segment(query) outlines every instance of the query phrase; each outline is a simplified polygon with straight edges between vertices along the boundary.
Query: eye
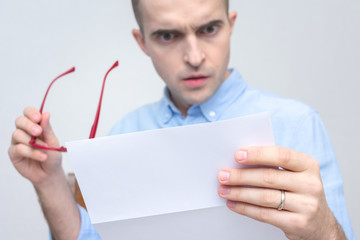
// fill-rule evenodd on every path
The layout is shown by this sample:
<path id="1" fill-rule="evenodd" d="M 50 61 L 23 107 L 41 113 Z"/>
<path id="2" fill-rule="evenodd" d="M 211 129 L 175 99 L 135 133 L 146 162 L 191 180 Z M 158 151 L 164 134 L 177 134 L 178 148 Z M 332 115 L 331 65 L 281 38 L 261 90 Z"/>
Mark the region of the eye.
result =
<path id="1" fill-rule="evenodd" d="M 167 43 L 173 41 L 178 35 L 176 33 L 170 32 L 165 32 L 163 33 L 159 33 L 157 38 L 161 41 Z"/>
<path id="2" fill-rule="evenodd" d="M 210 34 L 214 32 L 215 32 L 216 28 L 216 26 L 207 26 L 204 30 L 205 33 Z"/>
<path id="3" fill-rule="evenodd" d="M 215 34 L 218 30 L 218 26 L 216 25 L 209 25 L 207 26 L 206 26 L 200 30 L 200 33 L 205 35 L 209 35 L 210 36 Z"/>

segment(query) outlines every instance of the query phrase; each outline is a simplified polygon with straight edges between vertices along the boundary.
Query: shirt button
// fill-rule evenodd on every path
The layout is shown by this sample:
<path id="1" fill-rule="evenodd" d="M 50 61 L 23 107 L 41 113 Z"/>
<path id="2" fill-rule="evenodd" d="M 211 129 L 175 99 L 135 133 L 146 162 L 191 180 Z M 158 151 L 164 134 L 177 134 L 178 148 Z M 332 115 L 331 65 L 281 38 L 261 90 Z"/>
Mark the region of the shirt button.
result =
<path id="1" fill-rule="evenodd" d="M 215 117 L 216 113 L 214 111 L 210 111 L 209 114 L 210 117 Z"/>

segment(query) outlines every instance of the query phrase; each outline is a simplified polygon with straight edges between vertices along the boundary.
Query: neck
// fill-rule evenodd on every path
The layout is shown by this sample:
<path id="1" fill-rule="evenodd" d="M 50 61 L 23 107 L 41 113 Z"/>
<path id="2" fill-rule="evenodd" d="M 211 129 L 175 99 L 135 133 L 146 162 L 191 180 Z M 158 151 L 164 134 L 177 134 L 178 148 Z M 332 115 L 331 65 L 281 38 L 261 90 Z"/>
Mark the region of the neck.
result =
<path id="1" fill-rule="evenodd" d="M 171 92 L 169 90 L 169 95 L 170 99 L 176 107 L 180 112 L 182 116 L 186 117 L 187 115 L 187 113 L 188 109 L 193 105 L 183 103 L 179 101 L 176 101 L 172 96 Z"/>

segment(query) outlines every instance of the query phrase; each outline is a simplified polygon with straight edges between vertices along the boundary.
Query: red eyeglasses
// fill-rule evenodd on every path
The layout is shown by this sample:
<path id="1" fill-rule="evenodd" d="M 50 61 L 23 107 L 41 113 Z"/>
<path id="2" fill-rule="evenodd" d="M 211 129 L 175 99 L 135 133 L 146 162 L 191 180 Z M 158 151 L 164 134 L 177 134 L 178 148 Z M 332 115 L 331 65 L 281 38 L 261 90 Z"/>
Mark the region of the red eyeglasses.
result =
<path id="1" fill-rule="evenodd" d="M 114 68 L 118 66 L 118 62 L 117 60 L 107 72 L 104 78 L 101 93 L 99 102 L 94 122 L 92 126 L 90 134 L 89 139 L 91 139 L 95 137 L 99 119 L 100 113 L 103 94 L 105 85 L 106 79 L 108 75 Z M 35 143 L 36 139 L 36 137 L 32 137 L 29 143 L 31 146 L 37 148 L 47 150 L 58 151 L 63 152 L 67 152 L 67 151 L 66 147 L 62 146 L 58 148 L 44 146 Z M 39 112 L 42 113 L 46 98 L 51 87 L 55 81 L 63 76 L 73 72 L 75 71 L 75 67 L 72 67 L 72 68 L 55 78 L 50 84 L 47 90 L 41 105 Z"/>

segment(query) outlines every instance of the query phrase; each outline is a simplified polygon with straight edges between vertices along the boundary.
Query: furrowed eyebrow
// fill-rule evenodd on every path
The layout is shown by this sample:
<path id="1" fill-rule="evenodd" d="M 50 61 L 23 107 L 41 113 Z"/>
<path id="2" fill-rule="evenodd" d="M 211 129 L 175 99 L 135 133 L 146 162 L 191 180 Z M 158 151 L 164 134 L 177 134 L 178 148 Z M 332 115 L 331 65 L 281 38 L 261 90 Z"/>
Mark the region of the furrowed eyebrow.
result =
<path id="1" fill-rule="evenodd" d="M 168 34 L 177 34 L 181 32 L 175 29 L 158 29 L 150 34 L 151 37 L 156 37 L 163 34 L 167 33 Z M 199 26 L 193 27 L 193 30 L 197 31 L 197 30 L 205 28 L 209 26 L 218 25 L 218 26 L 223 25 L 224 21 L 219 19 L 215 20 L 213 20 L 209 22 Z"/>
<path id="2" fill-rule="evenodd" d="M 212 21 L 211 21 L 198 27 L 195 27 L 194 30 L 197 30 L 205 28 L 209 26 L 217 25 L 219 26 L 223 24 L 224 23 L 223 20 L 214 20 Z"/>
<path id="3" fill-rule="evenodd" d="M 155 31 L 150 34 L 151 37 L 156 37 L 166 33 L 167 34 L 175 34 L 179 33 L 179 31 L 171 29 L 159 29 Z"/>

